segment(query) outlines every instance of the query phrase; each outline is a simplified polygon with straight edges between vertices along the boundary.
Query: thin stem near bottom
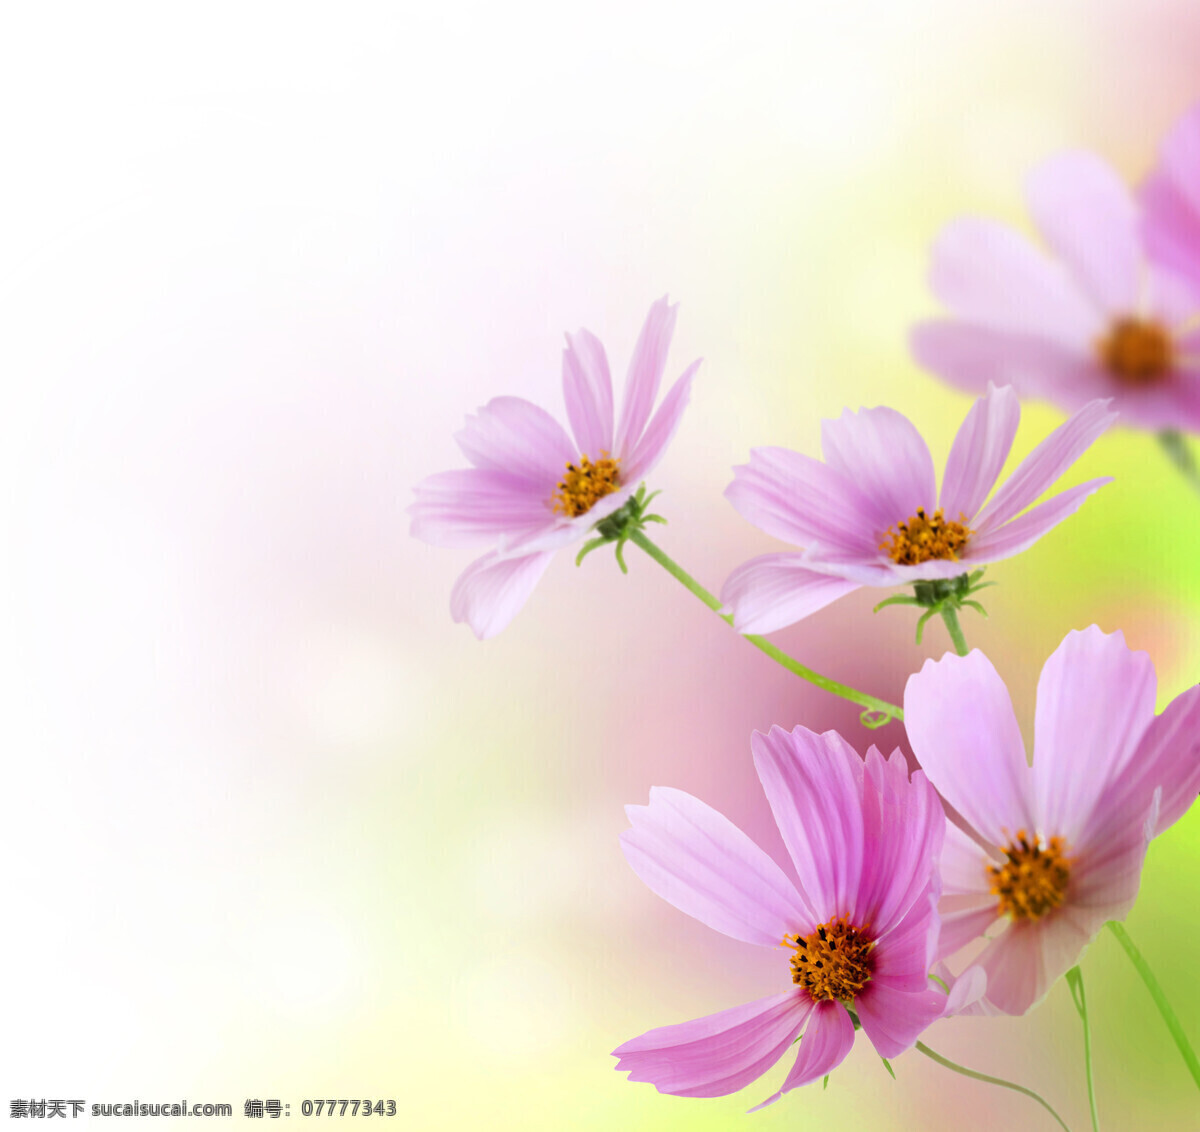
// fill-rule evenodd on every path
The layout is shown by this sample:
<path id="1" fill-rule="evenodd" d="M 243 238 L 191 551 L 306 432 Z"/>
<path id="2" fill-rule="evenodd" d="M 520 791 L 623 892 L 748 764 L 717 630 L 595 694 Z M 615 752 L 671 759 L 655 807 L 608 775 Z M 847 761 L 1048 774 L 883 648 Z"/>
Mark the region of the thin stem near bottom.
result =
<path id="1" fill-rule="evenodd" d="M 970 1078 L 1018 1092 L 1029 1097 L 1045 1109 L 1065 1132 L 1070 1132 L 1069 1127 L 1050 1104 L 1034 1091 L 1018 1084 L 972 1070 L 957 1064 L 937 1053 L 918 1040 L 915 1044 L 916 1050 L 937 1063 L 957 1073 Z"/>
<path id="2" fill-rule="evenodd" d="M 941 614 L 958 656 L 966 656 L 969 650 L 955 610 L 948 605 L 942 607 Z"/>
<path id="3" fill-rule="evenodd" d="M 1189 1041 L 1178 1018 L 1156 978 L 1122 924 L 1116 921 L 1109 921 L 1106 925 L 1118 940 L 1143 980 L 1196 1084 L 1200 1088 L 1200 1062 Z"/>
<path id="4" fill-rule="evenodd" d="M 760 635 L 742 634 L 744 639 L 792 673 L 830 693 L 851 701 L 865 708 L 863 723 L 869 726 L 880 726 L 892 719 L 903 720 L 903 712 L 900 707 L 877 698 L 830 679 L 808 668 Z M 732 626 L 733 617 L 721 613 L 722 603 L 651 541 L 638 529 L 629 534 L 629 539 L 657 562 L 707 606 Z"/>
<path id="5" fill-rule="evenodd" d="M 1099 1122 L 1095 1095 L 1089 1022 L 1081 968 L 1077 964 L 1066 973 L 1066 979 L 1083 1026 L 1085 1070 L 1087 1088 L 1093 1132 L 1099 1132 Z"/>

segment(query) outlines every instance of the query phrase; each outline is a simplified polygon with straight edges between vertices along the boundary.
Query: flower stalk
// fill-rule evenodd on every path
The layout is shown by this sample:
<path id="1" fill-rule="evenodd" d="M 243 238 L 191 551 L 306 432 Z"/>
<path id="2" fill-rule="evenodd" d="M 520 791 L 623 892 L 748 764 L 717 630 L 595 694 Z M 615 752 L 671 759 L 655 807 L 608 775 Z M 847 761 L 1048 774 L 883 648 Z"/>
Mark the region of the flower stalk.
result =
<path id="1" fill-rule="evenodd" d="M 1080 1016 L 1083 1030 L 1085 1069 L 1090 1112 L 1093 1132 L 1099 1132 L 1099 1122 L 1095 1096 L 1090 1031 L 1082 973 L 1080 968 L 1078 964 L 1067 972 L 1065 977 L 1077 1011 Z"/>
<path id="2" fill-rule="evenodd" d="M 1200 1062 L 1189 1041 L 1178 1018 L 1156 978 L 1138 949 L 1121 923 L 1117 921 L 1109 921 L 1106 925 L 1115 936 L 1142 978 L 1195 1082 L 1200 1089 Z"/>
<path id="3" fill-rule="evenodd" d="M 914 1048 L 925 1056 L 946 1068 L 967 1077 L 1018 1092 L 1032 1099 L 1047 1111 L 1065 1132 L 1070 1132 L 1069 1127 L 1050 1104 L 1033 1090 L 1009 1081 L 972 1070 L 962 1066 L 937 1053 L 921 1041 L 917 1041 Z"/>
<path id="4" fill-rule="evenodd" d="M 980 590 L 999 583 L 979 581 L 986 571 L 982 568 L 969 574 L 965 574 L 949 579 L 924 580 L 913 583 L 914 594 L 889 597 L 874 607 L 874 613 L 889 605 L 910 605 L 923 607 L 925 611 L 917 622 L 915 643 L 921 644 L 925 625 L 935 614 L 942 617 L 958 655 L 965 656 L 968 650 L 956 613 L 965 606 L 969 606 L 986 617 L 986 609 L 971 597 Z"/>
<path id="5" fill-rule="evenodd" d="M 1193 490 L 1200 492 L 1200 469 L 1185 437 L 1180 431 L 1173 429 L 1165 429 L 1157 432 L 1157 438 L 1169 460 L 1180 472 Z"/>
<path id="6" fill-rule="evenodd" d="M 733 615 L 722 613 L 722 602 L 666 554 L 645 535 L 644 526 L 646 522 L 667 523 L 662 516 L 647 513 L 647 508 L 658 492 L 647 495 L 643 484 L 620 510 L 595 526 L 596 535 L 583 546 L 576 559 L 577 566 L 592 551 L 613 542 L 618 565 L 627 574 L 622 548 L 630 541 L 642 550 L 727 623 L 733 625 Z M 805 666 L 758 634 L 743 634 L 744 639 L 793 674 L 828 692 L 860 705 L 865 709 L 859 718 L 865 727 L 874 729 L 891 721 L 904 719 L 899 706 L 862 692 L 824 676 Z"/>

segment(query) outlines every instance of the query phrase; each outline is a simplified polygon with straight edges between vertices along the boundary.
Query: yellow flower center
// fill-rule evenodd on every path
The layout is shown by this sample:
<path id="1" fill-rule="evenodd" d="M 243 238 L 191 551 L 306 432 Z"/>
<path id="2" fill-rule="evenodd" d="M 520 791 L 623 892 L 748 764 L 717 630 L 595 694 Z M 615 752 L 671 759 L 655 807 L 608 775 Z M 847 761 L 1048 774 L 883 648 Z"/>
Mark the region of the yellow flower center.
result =
<path id="1" fill-rule="evenodd" d="M 990 891 L 999 898 L 997 911 L 999 915 L 1009 914 L 1017 921 L 1028 920 L 1035 921 L 1063 903 L 1070 874 L 1070 862 L 1065 856 L 1065 843 L 1061 837 L 1051 837 L 1043 847 L 1039 837 L 1029 838 L 1025 830 L 1019 830 L 1014 841 L 1004 850 L 1008 861 L 1002 866 L 987 865 L 987 872 L 992 881 Z"/>
<path id="2" fill-rule="evenodd" d="M 849 1001 L 857 996 L 872 976 L 874 940 L 864 930 L 850 926 L 844 916 L 820 926 L 808 936 L 790 935 L 784 937 L 783 944 L 796 952 L 790 959 L 792 981 L 806 990 L 813 999 L 819 1001 L 830 1000 Z"/>
<path id="3" fill-rule="evenodd" d="M 923 508 L 885 533 L 890 541 L 880 544 L 879 549 L 886 551 L 893 562 L 902 565 L 917 565 L 933 559 L 958 560 L 958 555 L 973 531 L 967 528 L 965 515 L 960 512 L 959 521 L 947 521 L 939 507 L 930 519 Z"/>
<path id="4" fill-rule="evenodd" d="M 1101 361 L 1107 370 L 1122 383 L 1133 386 L 1151 385 L 1167 375 L 1173 364 L 1173 344 L 1169 332 L 1157 322 L 1132 318 L 1122 318 L 1115 321 L 1107 334 L 1097 341 L 1096 346 Z"/>
<path id="5" fill-rule="evenodd" d="M 606 452 L 601 452 L 601 459 L 593 463 L 585 453 L 581 456 L 578 464 L 568 462 L 566 473 L 552 497 L 551 501 L 553 512 L 574 518 L 584 514 L 601 498 L 615 491 L 619 485 L 619 461 L 610 458 Z"/>

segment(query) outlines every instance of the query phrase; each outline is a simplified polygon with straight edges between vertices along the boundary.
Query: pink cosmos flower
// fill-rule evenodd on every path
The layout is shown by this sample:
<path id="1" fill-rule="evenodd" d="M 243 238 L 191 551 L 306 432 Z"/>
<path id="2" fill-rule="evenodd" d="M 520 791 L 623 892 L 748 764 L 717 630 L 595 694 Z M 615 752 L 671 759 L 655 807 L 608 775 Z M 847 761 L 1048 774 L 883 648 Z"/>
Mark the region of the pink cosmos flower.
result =
<path id="1" fill-rule="evenodd" d="M 630 362 L 624 402 L 615 429 L 612 384 L 605 349 L 596 337 L 584 328 L 568 336 L 563 358 L 563 393 L 573 437 L 545 410 L 519 397 L 497 397 L 469 418 L 455 439 L 473 467 L 431 475 L 416 486 L 410 533 L 431 544 L 450 547 L 492 547 L 461 574 L 452 591 L 451 610 L 454 621 L 467 621 L 480 640 L 502 631 L 526 601 L 557 549 L 583 538 L 593 526 L 623 506 L 664 453 L 681 418 L 699 360 L 689 365 L 652 416 L 678 311 L 664 297 L 651 307 Z"/>
<path id="2" fill-rule="evenodd" d="M 974 404 L 955 437 L 938 495 L 932 459 L 924 440 L 906 417 L 887 407 L 844 412 L 840 419 L 821 422 L 824 462 L 781 448 L 752 449 L 750 463 L 738 467 L 725 495 L 744 518 L 769 534 L 805 549 L 799 553 L 776 553 L 755 558 L 737 568 L 724 583 L 720 598 L 733 612 L 735 628 L 744 633 L 766 633 L 797 621 L 861 586 L 902 586 L 920 580 L 953 578 L 1025 550 L 1079 507 L 1085 498 L 1110 479 L 1102 477 L 1074 487 L 1025 512 L 1116 418 L 1103 400 L 1089 403 L 1045 439 L 986 503 L 1010 450 L 1021 413 L 1014 389 L 989 386 L 986 395 Z"/>
<path id="3" fill-rule="evenodd" d="M 1184 815 L 1200 789 L 1200 685 L 1190 688 L 1155 717 L 1156 675 L 1148 654 L 1128 649 L 1120 632 L 1107 636 L 1095 626 L 1069 634 L 1045 664 L 1038 683 L 1032 768 L 1029 764 L 1006 686 L 981 651 L 930 662 L 908 680 L 904 700 L 905 725 L 913 750 L 937 791 L 963 816 L 968 832 L 949 824 L 941 860 L 942 891 L 940 955 L 949 955 L 1000 923 L 1004 928 L 975 960 L 987 972 L 986 1002 L 1011 1015 L 1027 1012 L 1078 959 L 1082 950 L 1106 921 L 1123 919 L 1134 902 L 1148 842 Z"/>
<path id="4" fill-rule="evenodd" d="M 936 864 L 946 824 L 940 801 L 920 771 L 910 778 L 899 750 L 887 760 L 872 746 L 864 761 L 836 731 L 818 735 L 799 726 L 790 734 L 777 727 L 751 739 L 756 769 L 799 879 L 794 883 L 765 852 L 718 812 L 681 790 L 653 788 L 648 806 L 626 807 L 633 827 L 620 838 L 627 860 L 648 887 L 673 905 L 723 934 L 761 946 L 786 948 L 779 958 L 782 992 L 687 1023 L 652 1030 L 613 1051 L 631 1081 L 651 1081 L 661 1093 L 708 1098 L 736 1092 L 776 1064 L 804 1029 L 797 1057 L 781 1089 L 764 1103 L 832 1071 L 846 1056 L 854 1041 L 853 1009 L 879 1055 L 890 1058 L 909 1048 L 923 1029 L 956 1003 L 928 981 L 938 934 Z M 969 1000 L 972 981 L 965 979 L 951 994 Z"/>
<path id="5" fill-rule="evenodd" d="M 982 391 L 989 381 L 1013 385 L 1021 396 L 1050 400 L 1070 410 L 1098 397 L 1111 398 L 1124 422 L 1145 428 L 1200 431 L 1200 299 L 1167 264 L 1149 259 L 1140 230 L 1139 210 L 1132 191 L 1094 155 L 1071 152 L 1051 158 L 1035 169 L 1027 183 L 1027 203 L 1046 250 L 999 222 L 973 218 L 958 219 L 943 230 L 933 248 L 930 285 L 952 317 L 915 326 L 911 343 L 914 356 L 923 366 L 955 386 L 971 391 Z"/>
<path id="6" fill-rule="evenodd" d="M 1188 111 L 1167 136 L 1161 150 L 1160 163 L 1142 187 L 1143 227 L 1147 247 L 1160 263 L 1189 280 L 1200 294 L 1200 103 Z"/>

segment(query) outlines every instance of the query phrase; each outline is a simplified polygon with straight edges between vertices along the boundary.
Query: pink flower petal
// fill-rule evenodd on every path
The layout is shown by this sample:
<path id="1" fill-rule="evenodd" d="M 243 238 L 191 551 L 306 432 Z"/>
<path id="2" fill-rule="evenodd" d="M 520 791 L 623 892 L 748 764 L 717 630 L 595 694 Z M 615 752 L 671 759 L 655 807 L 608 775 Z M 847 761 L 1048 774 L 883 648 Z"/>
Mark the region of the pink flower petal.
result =
<path id="1" fill-rule="evenodd" d="M 1011 385 L 1021 399 L 1044 398 L 1073 411 L 1100 396 L 1114 395 L 1116 385 L 1101 370 L 1090 343 L 1085 351 L 1026 334 L 947 320 L 936 320 L 919 323 L 910 331 L 910 349 L 917 363 L 956 387 L 972 393 L 983 393 L 990 384 Z"/>
<path id="2" fill-rule="evenodd" d="M 1000 561 L 1026 550 L 1056 526 L 1074 513 L 1091 494 L 1112 481 L 1111 477 L 1101 477 L 1076 486 L 1051 497 L 1050 499 L 1000 526 L 992 525 L 989 530 L 971 538 L 963 555 L 963 562 L 968 565 L 978 562 L 993 562 Z"/>
<path id="3" fill-rule="evenodd" d="M 998 919 L 996 897 L 990 894 L 965 896 L 961 895 L 943 896 L 939 903 L 939 915 L 941 923 L 937 952 L 939 957 L 949 956 L 986 933 Z"/>
<path id="4" fill-rule="evenodd" d="M 1160 164 L 1143 187 L 1144 229 L 1149 250 L 1165 264 L 1191 277 L 1200 285 L 1200 257 L 1196 254 L 1200 244 L 1200 179 L 1196 176 L 1200 167 L 1200 103 L 1184 114 L 1168 134 L 1161 148 Z"/>
<path id="5" fill-rule="evenodd" d="M 1200 329 L 1193 326 L 1190 331 L 1180 324 L 1191 323 L 1200 309 L 1200 291 L 1195 280 L 1191 280 L 1174 270 L 1157 263 L 1150 263 L 1145 266 L 1145 307 L 1150 316 L 1163 323 L 1175 333 L 1178 348 L 1192 354 L 1200 343 Z"/>
<path id="6" fill-rule="evenodd" d="M 1138 213 L 1130 190 L 1112 169 L 1091 153 L 1079 151 L 1059 154 L 1041 163 L 1027 179 L 1027 194 L 1030 211 L 1039 232 L 1055 254 L 1069 266 L 1075 280 L 1094 305 L 1112 319 L 1137 309 L 1139 276 L 1142 263 Z"/>
<path id="7" fill-rule="evenodd" d="M 1076 840 L 1106 784 L 1121 774 L 1154 716 L 1157 677 L 1148 653 L 1128 649 L 1121 631 L 1108 636 L 1094 625 L 1083 631 L 1070 631 L 1043 667 L 1037 689 L 1033 775 L 1040 830 L 1066 838 L 1069 844 Z"/>
<path id="8" fill-rule="evenodd" d="M 937 884 L 935 880 L 912 905 L 904 919 L 891 930 L 880 933 L 874 952 L 874 967 L 871 983 L 879 982 L 894 990 L 910 993 L 922 992 L 931 986 L 928 976 L 937 949 L 940 921 L 938 913 Z"/>
<path id="9" fill-rule="evenodd" d="M 491 638 L 505 628 L 525 603 L 553 557 L 552 552 L 541 552 L 522 557 L 502 558 L 493 552 L 474 561 L 457 579 L 451 594 L 451 611 L 454 622 L 466 621 L 479 639 Z"/>
<path id="10" fill-rule="evenodd" d="M 768 855 L 722 815 L 686 792 L 657 786 L 650 791 L 650 805 L 625 807 L 633 828 L 621 834 L 621 845 L 629 864 L 652 891 L 682 911 L 728 936 L 763 946 L 778 947 L 786 934 L 810 932 L 816 925 L 792 883 Z"/>
<path id="11" fill-rule="evenodd" d="M 975 529 L 981 535 L 986 534 L 1019 514 L 1047 490 L 1118 417 L 1110 410 L 1108 401 L 1093 401 L 1077 412 L 1042 441 L 1005 482 L 992 499 L 977 515 Z"/>
<path id="12" fill-rule="evenodd" d="M 697 360 L 693 362 L 671 388 L 643 433 L 632 454 L 627 456 L 621 467 L 622 482 L 634 484 L 646 477 L 658 463 L 673 437 L 689 401 L 692 380 L 701 363 Z"/>
<path id="13" fill-rule="evenodd" d="M 607 358 L 603 346 L 594 334 L 581 328 L 574 336 L 567 335 L 568 348 L 564 350 L 562 375 L 564 399 L 568 417 L 580 454 L 586 453 L 594 462 L 603 454 L 615 455 L 613 444 L 614 417 L 612 384 Z"/>
<path id="14" fill-rule="evenodd" d="M 998 478 L 1010 451 L 1020 419 L 1020 405 L 1015 391 L 1009 385 L 998 389 L 989 383 L 987 393 L 973 405 L 957 433 L 947 462 L 941 490 L 940 505 L 947 519 L 955 519 L 961 514 L 970 519 L 980 509 Z"/>
<path id="15" fill-rule="evenodd" d="M 1154 795 L 1138 809 L 1123 808 L 1097 814 L 1098 820 L 1073 843 L 1068 841 L 1067 848 L 1071 871 L 1065 903 L 1057 914 L 1068 916 L 1089 939 L 1110 919 L 1124 919 L 1137 897 L 1145 856 L 1158 816 L 1158 796 Z"/>
<path id="16" fill-rule="evenodd" d="M 863 813 L 864 767 L 861 758 L 837 732 L 831 731 L 818 735 L 799 725 L 790 733 L 774 726 L 767 735 L 755 731 L 751 740 L 755 766 L 779 830 L 798 873 L 801 890 L 813 912 L 815 924 L 854 912 L 863 866 Z"/>
<path id="17" fill-rule="evenodd" d="M 965 217 L 944 227 L 932 250 L 930 285 L 937 298 L 958 317 L 981 326 L 1039 337 L 1076 349 L 1094 339 L 1103 330 L 1100 315 L 1080 293 L 1063 268 L 1019 234 L 999 222 Z"/>
<path id="18" fill-rule="evenodd" d="M 892 525 L 906 520 L 920 508 L 933 509 L 937 497 L 934 467 L 928 448 L 920 434 L 908 419 L 893 409 L 878 407 L 854 412 L 846 409 L 839 419 L 822 421 L 822 448 L 827 465 L 861 490 L 869 504 L 875 522 L 869 534 L 880 534 Z"/>
<path id="19" fill-rule="evenodd" d="M 1200 247 L 1200 210 L 1194 208 L 1188 199 L 1185 187 L 1175 182 L 1166 170 L 1158 169 L 1146 180 L 1139 194 L 1143 210 L 1143 234 L 1147 250 L 1157 263 L 1191 279 L 1193 287 L 1200 286 L 1200 266 L 1197 262 L 1194 248 Z"/>
<path id="20" fill-rule="evenodd" d="M 797 546 L 818 547 L 858 559 L 879 557 L 880 511 L 853 482 L 817 459 L 779 447 L 753 448 L 748 464 L 734 467 L 734 480 L 727 488 L 724 495 L 745 519 L 770 535 Z"/>
<path id="21" fill-rule="evenodd" d="M 987 1002 L 1003 1013 L 1017 1015 L 1022 1014 L 1043 997 L 1049 988 L 1043 964 L 1039 926 L 1030 922 L 1010 923 L 1006 930 L 989 944 L 975 961 L 985 971 L 987 979 Z"/>
<path id="22" fill-rule="evenodd" d="M 965 658 L 947 654 L 939 661 L 927 660 L 920 672 L 908 678 L 904 699 L 905 726 L 913 751 L 934 787 L 986 841 L 1003 846 L 1019 828 L 1032 832 L 1036 827 L 1032 796 L 1032 783 L 1020 733 L 1006 687 L 989 660 L 978 650 L 972 650 Z"/>
<path id="23" fill-rule="evenodd" d="M 987 990 L 987 976 L 983 968 L 977 965 L 970 966 L 957 977 L 953 976 L 944 964 L 939 964 L 934 972 L 950 987 L 943 1018 L 966 1014 L 984 1013 L 980 1007 Z"/>
<path id="24" fill-rule="evenodd" d="M 1161 791 L 1158 815 L 1154 830 L 1154 837 L 1163 832 L 1183 816 L 1195 801 L 1200 790 L 1200 684 L 1187 690 L 1174 700 L 1146 728 L 1133 755 L 1120 778 L 1110 783 L 1098 806 L 1097 820 L 1103 824 L 1110 824 L 1118 815 L 1143 812 L 1156 790 Z"/>
<path id="25" fill-rule="evenodd" d="M 660 1093 L 683 1096 L 712 1097 L 734 1093 L 761 1076 L 786 1053 L 812 1010 L 811 1000 L 800 992 L 793 990 L 684 1023 L 655 1029 L 618 1047 L 612 1054 L 618 1058 L 617 1071 L 629 1071 L 629 1080 L 653 1083 Z"/>
<path id="26" fill-rule="evenodd" d="M 1014 922 L 979 955 L 977 962 L 987 974 L 986 1001 L 1004 1013 L 1012 1015 L 1024 1014 L 1041 1000 L 1058 979 L 1079 961 L 1083 951 L 1093 934 L 1083 930 L 1067 915 L 1052 913 L 1041 920 Z"/>
<path id="27" fill-rule="evenodd" d="M 782 553 L 756 557 L 736 568 L 725 581 L 720 592 L 721 602 L 732 609 L 735 629 L 741 633 L 761 634 L 768 633 L 799 621 L 859 587 L 857 583 L 807 569 L 803 554 Z"/>
<path id="28" fill-rule="evenodd" d="M 872 981 L 855 1000 L 855 1007 L 864 1031 L 881 1057 L 892 1058 L 912 1047 L 919 1036 L 930 1024 L 942 1016 L 947 1006 L 947 995 L 926 980 L 926 988 L 915 994 L 895 989 L 878 981 Z"/>
<path id="29" fill-rule="evenodd" d="M 414 489 L 416 500 L 407 510 L 412 517 L 410 534 L 430 544 L 449 547 L 475 547 L 494 544 L 505 536 L 530 533 L 554 526 L 556 518 L 550 508 L 547 495 L 527 480 L 492 470 L 470 468 L 443 472 L 424 478 Z"/>
<path id="30" fill-rule="evenodd" d="M 846 1010 L 839 1002 L 823 1001 L 814 1008 L 801 1042 L 797 1059 L 779 1091 L 750 1111 L 757 1111 L 774 1103 L 786 1092 L 809 1083 L 830 1073 L 845 1059 L 854 1043 L 854 1027 Z"/>
<path id="31" fill-rule="evenodd" d="M 853 915 L 855 923 L 871 925 L 877 939 L 893 929 L 927 893 L 942 846 L 946 821 L 941 802 L 923 771 L 914 772 L 910 782 L 906 761 L 898 749 L 886 760 L 873 746 L 866 755 L 863 800 L 864 857 L 859 889 Z"/>
<path id="32" fill-rule="evenodd" d="M 629 367 L 621 413 L 615 439 L 615 454 L 624 456 L 635 448 L 646 426 L 656 399 L 676 321 L 677 306 L 670 306 L 665 296 L 652 306 L 639 336 Z"/>
<path id="33" fill-rule="evenodd" d="M 522 398 L 506 396 L 492 399 L 472 417 L 468 416 L 464 427 L 455 437 L 464 454 L 476 467 L 488 469 L 528 480 L 544 491 L 548 501 L 567 464 L 577 459 L 579 454 L 562 426 L 545 410 Z"/>
<path id="34" fill-rule="evenodd" d="M 956 826 L 948 821 L 939 864 L 943 893 L 938 905 L 941 927 L 937 952 L 941 956 L 951 955 L 987 931 L 998 918 L 998 898 L 990 892 L 991 878 L 986 869 L 995 860 L 1003 860 L 998 848 L 993 850 L 994 857 Z"/>
<path id="35" fill-rule="evenodd" d="M 939 862 L 939 871 L 942 881 L 942 892 L 948 895 L 976 895 L 990 892 L 990 883 L 986 869 L 992 861 L 987 851 L 952 822 L 947 820 L 945 837 Z M 1004 860 L 998 848 L 993 850 L 996 860 Z"/>

